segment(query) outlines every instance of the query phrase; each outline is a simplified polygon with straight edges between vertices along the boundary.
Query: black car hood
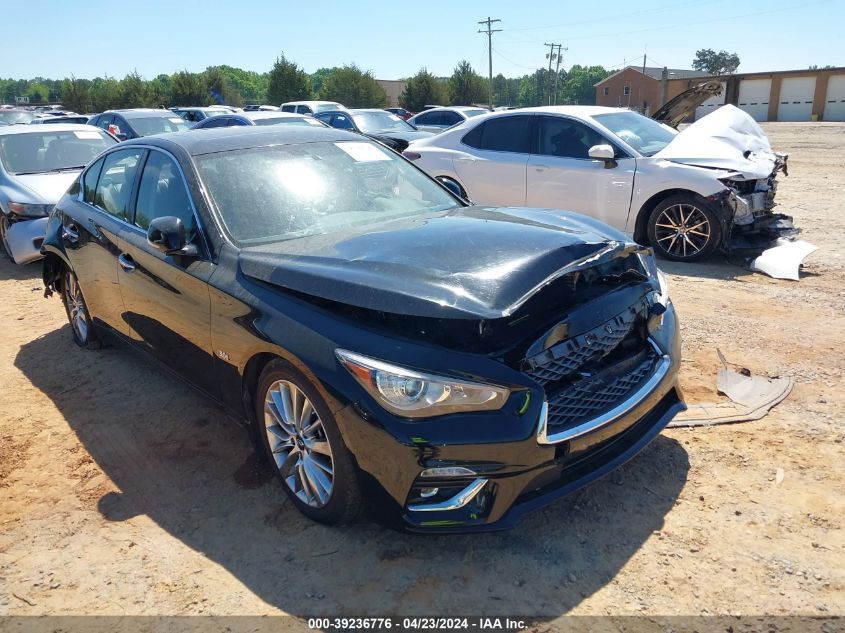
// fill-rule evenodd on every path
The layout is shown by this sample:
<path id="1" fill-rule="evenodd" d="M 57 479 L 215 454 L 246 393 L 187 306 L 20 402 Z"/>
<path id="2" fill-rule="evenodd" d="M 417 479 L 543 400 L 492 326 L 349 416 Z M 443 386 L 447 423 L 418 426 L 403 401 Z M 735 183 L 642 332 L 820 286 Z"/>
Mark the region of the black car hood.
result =
<path id="1" fill-rule="evenodd" d="M 708 81 L 692 87 L 667 102 L 652 115 L 653 119 L 675 128 L 690 117 L 698 106 L 711 97 L 721 94 L 723 87 L 720 81 Z"/>
<path id="2" fill-rule="evenodd" d="M 370 136 L 402 140 L 409 142 L 425 138 L 428 138 L 434 135 L 434 133 L 417 130 L 410 130 L 406 131 L 386 131 L 372 134 Z"/>
<path id="3" fill-rule="evenodd" d="M 473 206 L 411 219 L 404 219 L 344 232 L 302 238 L 243 249 L 238 256 L 242 274 L 289 290 L 346 305 L 398 314 L 440 318 L 495 319 L 509 316 L 542 288 L 562 276 L 638 247 L 628 244 L 624 235 L 585 216 L 553 210 L 478 207 Z"/>

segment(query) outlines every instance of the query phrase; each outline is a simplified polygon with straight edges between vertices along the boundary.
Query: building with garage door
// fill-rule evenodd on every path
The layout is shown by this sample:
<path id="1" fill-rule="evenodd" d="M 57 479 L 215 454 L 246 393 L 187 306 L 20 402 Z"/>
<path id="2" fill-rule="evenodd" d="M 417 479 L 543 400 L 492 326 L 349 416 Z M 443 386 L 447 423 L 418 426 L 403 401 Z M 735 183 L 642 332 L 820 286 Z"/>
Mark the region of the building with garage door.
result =
<path id="1" fill-rule="evenodd" d="M 709 99 L 696 109 L 695 119 L 701 118 L 721 105 L 730 103 L 746 111 L 757 121 L 845 121 L 845 67 L 738 74 L 714 78 L 703 73 L 694 75 L 680 75 L 680 73 L 697 72 L 659 69 L 659 74 L 648 68 L 645 74 L 633 66 L 620 71 L 595 85 L 597 105 L 626 106 L 648 114 L 655 111 L 660 105 L 688 88 L 705 81 L 718 80 L 723 84 L 722 94 Z M 612 99 L 615 90 L 642 95 L 649 95 L 652 100 L 643 99 L 643 103 L 627 103 Z"/>

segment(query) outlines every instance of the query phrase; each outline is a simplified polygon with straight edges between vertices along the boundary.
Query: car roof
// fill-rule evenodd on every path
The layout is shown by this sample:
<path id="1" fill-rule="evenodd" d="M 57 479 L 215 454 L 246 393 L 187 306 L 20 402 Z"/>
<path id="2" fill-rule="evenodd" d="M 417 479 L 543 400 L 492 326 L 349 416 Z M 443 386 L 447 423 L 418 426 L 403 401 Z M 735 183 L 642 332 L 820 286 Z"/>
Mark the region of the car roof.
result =
<path id="1" fill-rule="evenodd" d="M 286 102 L 281 105 L 301 105 L 324 104 L 339 104 L 339 102 L 332 101 L 312 100 L 304 100 L 300 101 L 296 101 Z"/>
<path id="2" fill-rule="evenodd" d="M 528 112 L 541 113 L 562 114 L 576 116 L 591 116 L 629 110 L 627 108 L 607 107 L 603 106 L 581 105 L 569 105 L 567 106 L 544 106 L 505 111 L 506 113 Z"/>
<path id="3" fill-rule="evenodd" d="M 143 137 L 122 143 L 121 146 L 139 145 L 160 147 L 167 150 L 177 146 L 192 156 L 275 145 L 291 145 L 316 142 L 326 142 L 349 141 L 366 142 L 360 135 L 329 127 L 280 125 L 278 126 L 243 126 L 194 130 Z"/>
<path id="4" fill-rule="evenodd" d="M 264 119 L 289 118 L 294 118 L 298 119 L 305 118 L 305 115 L 279 111 L 268 111 L 248 111 L 240 113 L 237 113 L 237 116 L 242 116 L 253 120 Z"/>
<path id="5" fill-rule="evenodd" d="M 0 129 L 0 135 L 24 134 L 29 133 L 52 133 L 66 131 L 96 131 L 105 133 L 101 128 L 87 124 L 69 123 L 52 124 L 46 127 L 39 125 L 9 125 Z"/>
<path id="6" fill-rule="evenodd" d="M 147 108 L 137 108 L 133 109 L 121 109 L 107 110 L 102 114 L 115 113 L 119 114 L 128 120 L 135 118 L 145 118 L 150 116 L 173 117 L 174 113 L 170 110 Z"/>

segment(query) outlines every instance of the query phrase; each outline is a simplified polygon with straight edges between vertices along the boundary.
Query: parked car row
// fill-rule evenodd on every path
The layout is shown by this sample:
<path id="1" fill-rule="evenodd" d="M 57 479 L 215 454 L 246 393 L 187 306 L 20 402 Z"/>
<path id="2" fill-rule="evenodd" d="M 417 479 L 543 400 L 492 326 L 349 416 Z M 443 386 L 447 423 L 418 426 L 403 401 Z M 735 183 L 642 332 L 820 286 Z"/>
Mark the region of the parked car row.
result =
<path id="1" fill-rule="evenodd" d="M 675 260 L 700 258 L 739 234 L 750 240 L 787 225 L 772 209 L 776 175 L 787 158 L 773 153 L 760 129 L 726 106 L 681 133 L 630 111 L 605 108 L 533 108 L 495 113 L 437 106 L 420 114 L 458 113 L 461 121 L 438 134 L 415 129 L 393 113 L 309 102 L 310 113 L 280 110 L 216 113 L 191 126 L 169 110 L 119 110 L 100 113 L 90 125 L 6 126 L 0 129 L 0 165 L 21 193 L 2 199 L 4 247 L 20 262 L 19 252 L 43 254 L 42 273 L 48 292 L 61 296 L 76 344 L 94 350 L 107 338 L 126 342 L 180 375 L 248 426 L 293 504 L 308 517 L 330 524 L 347 522 L 367 506 L 403 529 L 424 532 L 484 531 L 508 527 L 524 515 L 603 476 L 641 451 L 684 405 L 676 384 L 681 351 L 677 319 L 652 249 Z M 36 180 L 55 183 L 55 196 L 25 197 Z"/>

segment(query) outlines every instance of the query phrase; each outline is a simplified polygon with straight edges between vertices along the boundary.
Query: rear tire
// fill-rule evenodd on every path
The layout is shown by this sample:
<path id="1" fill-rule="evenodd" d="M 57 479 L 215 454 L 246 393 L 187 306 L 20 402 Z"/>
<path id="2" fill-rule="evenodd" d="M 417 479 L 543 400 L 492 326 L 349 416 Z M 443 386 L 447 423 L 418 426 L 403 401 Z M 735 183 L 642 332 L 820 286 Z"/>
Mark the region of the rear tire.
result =
<path id="1" fill-rule="evenodd" d="M 4 251 L 8 258 L 14 262 L 14 260 L 7 239 L 7 233 L 10 226 L 10 222 L 8 216 L 0 210 L 0 241 L 2 241 Z"/>
<path id="2" fill-rule="evenodd" d="M 691 194 L 675 194 L 662 201 L 654 208 L 649 217 L 647 227 L 648 240 L 660 257 L 674 261 L 691 262 L 700 260 L 712 255 L 721 244 L 722 236 L 721 224 L 717 215 L 702 199 Z"/>
<path id="3" fill-rule="evenodd" d="M 102 345 L 97 333 L 89 311 L 77 279 L 73 271 L 64 266 L 60 282 L 60 290 L 62 299 L 72 331 L 74 342 L 82 348 L 91 349 L 99 349 Z"/>
<path id="4" fill-rule="evenodd" d="M 318 391 L 302 373 L 277 358 L 269 363 L 260 374 L 255 396 L 255 431 L 264 456 L 280 480 L 285 492 L 300 512 L 313 520 L 330 525 L 349 523 L 357 517 L 362 507 L 362 497 L 354 460 L 344 443 L 334 417 Z"/>

